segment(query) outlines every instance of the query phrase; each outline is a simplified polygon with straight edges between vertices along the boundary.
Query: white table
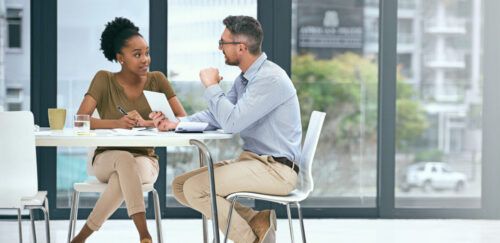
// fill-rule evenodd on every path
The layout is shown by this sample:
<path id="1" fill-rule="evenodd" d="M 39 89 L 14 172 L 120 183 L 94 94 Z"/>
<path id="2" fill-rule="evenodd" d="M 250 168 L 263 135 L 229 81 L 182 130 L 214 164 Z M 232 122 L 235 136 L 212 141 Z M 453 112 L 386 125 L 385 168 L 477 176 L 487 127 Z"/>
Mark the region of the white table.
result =
<path id="1" fill-rule="evenodd" d="M 210 153 L 207 147 L 203 142 L 204 140 L 231 139 L 233 135 L 214 131 L 199 133 L 183 133 L 165 132 L 153 133 L 139 132 L 135 135 L 128 135 L 124 134 L 118 135 L 111 130 L 106 129 L 92 130 L 91 135 L 85 136 L 77 135 L 70 129 L 53 132 L 46 128 L 42 128 L 40 132 L 36 132 L 36 146 L 45 147 L 93 147 L 97 146 L 116 147 L 155 147 L 178 146 L 196 146 L 199 151 L 200 166 L 207 165 L 208 169 L 210 182 L 213 232 L 216 243 L 220 242 L 216 201 L 213 165 L 213 161 Z M 206 219 L 204 216 L 203 221 L 204 242 L 207 242 L 207 234 Z"/>

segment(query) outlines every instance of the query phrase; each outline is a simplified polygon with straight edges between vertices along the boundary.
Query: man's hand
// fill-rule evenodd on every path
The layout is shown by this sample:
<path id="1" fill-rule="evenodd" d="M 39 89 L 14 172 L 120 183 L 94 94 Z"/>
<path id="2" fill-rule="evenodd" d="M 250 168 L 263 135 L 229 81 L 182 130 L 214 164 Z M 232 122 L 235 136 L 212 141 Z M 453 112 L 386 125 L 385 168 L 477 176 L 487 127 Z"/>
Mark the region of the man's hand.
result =
<path id="1" fill-rule="evenodd" d="M 199 74 L 200 79 L 204 86 L 207 87 L 211 86 L 212 85 L 217 84 L 223 79 L 219 74 L 219 70 L 216 68 L 205 68 L 207 69 L 202 69 Z"/>
<path id="2" fill-rule="evenodd" d="M 159 131 L 170 131 L 175 130 L 178 124 L 178 122 L 174 122 L 170 121 L 167 119 L 163 120 L 161 120 L 157 127 Z"/>
<path id="3" fill-rule="evenodd" d="M 153 121 L 155 127 L 158 128 L 159 131 L 167 131 L 175 129 L 178 123 L 179 122 L 173 122 L 166 119 L 162 112 L 153 112 L 149 114 L 149 116 Z"/>

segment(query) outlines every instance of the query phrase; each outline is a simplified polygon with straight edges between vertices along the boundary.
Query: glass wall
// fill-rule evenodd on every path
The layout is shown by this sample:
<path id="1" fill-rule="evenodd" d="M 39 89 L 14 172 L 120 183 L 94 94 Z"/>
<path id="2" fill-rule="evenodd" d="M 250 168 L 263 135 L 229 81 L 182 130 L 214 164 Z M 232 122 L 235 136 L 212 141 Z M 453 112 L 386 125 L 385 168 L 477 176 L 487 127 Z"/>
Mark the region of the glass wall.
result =
<path id="1" fill-rule="evenodd" d="M 310 197 L 303 205 L 313 207 L 375 207 L 376 193 L 377 110 L 378 74 L 377 54 L 378 50 L 378 1 L 364 1 L 294 0 L 292 6 L 292 80 L 297 90 L 301 106 L 304 132 L 306 129 L 310 115 L 313 110 L 319 110 L 327 113 L 322 132 L 315 156 L 313 175 L 315 182 L 315 188 Z"/>
<path id="2" fill-rule="evenodd" d="M 483 33 L 494 39 L 494 31 L 483 31 L 482 15 L 488 14 L 490 19 L 494 10 L 483 8 L 484 0 L 403 0 L 382 2 L 378 0 L 341 1 L 321 0 L 292 0 L 292 63 L 291 76 L 300 98 L 304 130 L 312 110 L 327 111 L 327 116 L 316 154 L 314 168 L 315 190 L 305 204 L 305 217 L 326 217 L 339 214 L 356 217 L 363 215 L 386 217 L 474 217 L 496 211 L 499 199 L 494 196 L 496 158 L 489 148 L 496 145 L 491 137 L 482 147 L 483 125 L 485 130 L 484 137 L 495 136 L 494 89 L 483 96 L 483 75 L 487 78 L 495 75 L 482 73 Z M 239 72 L 237 68 L 226 66 L 216 44 L 224 27 L 220 21 L 229 14 L 257 15 L 257 0 L 192 1 L 170 0 L 162 28 L 168 28 L 167 74 L 188 114 L 206 108 L 198 73 L 201 68 L 211 66 L 219 68 L 224 77 L 223 86 L 227 90 Z M 72 119 L 94 74 L 101 69 L 118 71 L 119 65 L 106 61 L 99 49 L 99 39 L 105 23 L 117 16 L 129 17 L 140 27 L 143 35 L 148 39 L 149 1 L 62 1 L 57 1 L 57 59 L 58 106 L 68 108 L 67 127 L 71 127 Z M 379 6 L 381 2 L 387 11 L 398 5 L 397 15 L 398 27 L 384 33 L 390 41 L 397 32 L 397 85 L 395 134 L 383 134 L 395 137 L 396 155 L 383 153 L 383 157 L 395 156 L 394 195 L 384 194 L 388 183 L 392 194 L 392 174 L 379 184 L 382 197 L 377 209 L 377 156 L 377 122 L 378 79 L 379 31 Z M 6 93 L 9 77 L 29 77 L 29 0 L 0 0 L 0 103 L 0 109 L 6 109 L 7 93 L 19 97 L 26 96 L 30 85 Z M 68 207 L 71 185 L 86 178 L 87 148 L 59 148 L 57 155 L 57 178 L 42 174 L 41 181 L 57 180 L 57 197 L 56 207 Z M 167 207 L 181 206 L 171 196 L 170 184 L 174 176 L 197 167 L 198 155 L 188 147 L 167 149 L 167 177 L 159 179 L 160 187 L 167 183 Z M 213 142 L 208 145 L 216 160 L 233 158 L 240 152 L 241 141 L 236 137 L 233 141 Z M 270 24 L 281 25 L 268 17 L 271 12 L 279 18 L 283 11 L 262 9 L 259 15 Z M 82 200 L 83 206 L 93 206 L 96 194 Z M 29 96 L 14 109 L 29 109 Z M 9 28 L 12 33 L 25 33 L 8 41 L 6 32 Z M 34 95 L 43 96 L 51 87 L 33 91 Z M 49 69 L 47 64 L 41 63 L 42 75 Z M 483 114 L 483 101 L 492 108 Z M 483 54 L 494 56 L 496 50 L 485 50 Z M 384 65 L 381 70 L 386 71 L 396 67 Z M 435 211 L 428 208 L 456 208 Z M 395 208 L 388 208 L 394 198 Z M 396 17 L 389 13 L 383 19 Z M 283 54 L 281 49 L 276 49 L 279 57 Z M 494 60 L 483 65 L 494 65 Z"/>
<path id="3" fill-rule="evenodd" d="M 398 67 L 396 143 L 396 180 L 395 185 L 396 207 L 442 208 L 455 207 L 481 207 L 482 97 L 482 67 L 480 62 L 482 54 L 482 17 L 481 0 L 405 0 L 398 3 Z"/>
<path id="4" fill-rule="evenodd" d="M 78 1 L 58 1 L 57 20 L 57 57 L 58 63 L 57 72 L 57 101 L 58 107 L 67 108 L 66 127 L 72 127 L 73 116 L 77 111 L 82 100 L 95 73 L 100 70 L 105 70 L 116 72 L 120 70 L 120 65 L 107 60 L 100 49 L 100 39 L 106 23 L 117 17 L 125 17 L 129 19 L 140 28 L 140 32 L 147 41 L 149 37 L 149 1 L 117 0 L 100 1 L 96 0 L 80 0 Z M 84 181 L 87 177 L 86 167 L 88 148 L 69 148 L 59 147 L 57 154 L 57 207 L 69 207 L 73 183 Z M 93 207 L 97 195 L 90 195 L 86 193 L 81 195 L 80 203 L 81 207 Z"/>
<path id="5" fill-rule="evenodd" d="M 234 80 L 240 73 L 238 67 L 225 65 L 224 56 L 218 48 L 218 42 L 224 29 L 222 20 L 229 15 L 245 15 L 257 17 L 257 0 L 232 0 L 214 1 L 198 0 L 192 1 L 168 0 L 168 49 L 167 53 L 168 77 L 172 83 L 176 93 L 189 115 L 207 108 L 203 95 L 204 88 L 199 79 L 198 75 L 200 70 L 207 67 L 217 67 L 224 78 L 222 82 L 223 89 L 228 91 Z M 171 182 L 175 176 L 199 167 L 198 156 L 193 147 L 167 147 L 167 207 L 182 206 L 172 197 Z M 211 141 L 207 144 L 213 156 L 214 161 L 235 158 L 241 151 L 241 142 L 238 136 L 233 139 L 226 141 Z"/>
<path id="6" fill-rule="evenodd" d="M 30 110 L 30 29 L 30 0 L 0 0 L 0 111 L 11 111 Z"/>

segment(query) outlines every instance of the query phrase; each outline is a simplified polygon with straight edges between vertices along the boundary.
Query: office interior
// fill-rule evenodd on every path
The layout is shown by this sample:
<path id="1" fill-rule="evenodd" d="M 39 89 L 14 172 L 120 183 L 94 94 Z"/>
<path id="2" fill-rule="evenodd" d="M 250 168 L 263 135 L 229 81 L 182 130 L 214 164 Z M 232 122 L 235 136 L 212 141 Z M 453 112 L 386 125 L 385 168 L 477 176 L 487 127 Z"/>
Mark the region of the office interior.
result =
<path id="1" fill-rule="evenodd" d="M 291 78 L 299 97 L 304 132 L 313 109 L 327 113 L 314 159 L 314 190 L 301 205 L 308 235 L 316 242 L 353 242 L 353 238 L 323 232 L 317 228 L 353 227 L 349 233 L 356 233 L 356 227 L 371 227 L 389 238 L 391 233 L 383 230 L 400 226 L 407 230 L 388 242 L 409 242 L 416 229 L 443 225 L 450 235 L 466 232 L 469 225 L 482 224 L 488 236 L 480 232 L 462 242 L 496 242 L 500 237 L 493 229 L 500 227 L 500 195 L 498 191 L 500 166 L 500 136 L 498 98 L 500 70 L 497 66 L 499 53 L 500 33 L 497 25 L 500 2 L 495 0 L 174 0 L 132 0 L 0 0 L 0 111 L 31 111 L 39 127 L 48 127 L 47 108 L 67 108 L 66 127 L 72 127 L 72 120 L 95 72 L 99 70 L 119 71 L 119 65 L 106 60 L 99 49 L 99 39 L 105 24 L 116 17 L 126 17 L 133 21 L 149 44 L 151 56 L 150 70 L 164 72 L 189 115 L 206 107 L 198 74 L 203 67 L 217 67 L 224 77 L 222 85 L 227 91 L 241 71 L 226 64 L 217 44 L 224 27 L 222 20 L 229 15 L 248 15 L 259 19 L 264 29 L 263 50 L 271 60 L 281 66 Z M 60 225 L 60 234 L 64 235 L 69 216 L 73 183 L 86 180 L 87 148 L 37 148 L 38 189 L 48 192 L 51 224 Z M 181 227 L 171 222 L 189 223 L 190 227 L 200 228 L 200 214 L 179 204 L 172 195 L 171 182 L 175 176 L 196 168 L 198 157 L 191 147 L 155 148 L 160 157 L 161 172 L 154 186 L 160 195 L 161 218 L 166 227 Z M 207 142 L 215 161 L 235 157 L 241 150 L 241 142 L 237 136 L 230 140 Z M 278 242 L 290 242 L 286 208 L 281 205 L 257 200 L 243 200 L 245 204 L 261 209 L 274 208 L 282 224 Z M 15 215 L 1 210 L 0 227 L 16 241 Z M 86 219 L 99 194 L 87 194 L 80 197 L 79 219 Z M 124 206 L 111 216 L 111 222 L 128 227 L 126 210 Z M 145 194 L 148 206 L 147 217 L 153 219 L 153 199 Z M 429 242 L 458 242 L 451 238 L 425 239 Z M 384 242 L 380 239 L 356 238 L 361 242 Z M 296 227 L 296 241 L 300 241 L 300 229 Z M 298 215 L 295 207 L 291 216 L 296 220 Z M 458 221 L 466 224 L 453 228 Z"/>

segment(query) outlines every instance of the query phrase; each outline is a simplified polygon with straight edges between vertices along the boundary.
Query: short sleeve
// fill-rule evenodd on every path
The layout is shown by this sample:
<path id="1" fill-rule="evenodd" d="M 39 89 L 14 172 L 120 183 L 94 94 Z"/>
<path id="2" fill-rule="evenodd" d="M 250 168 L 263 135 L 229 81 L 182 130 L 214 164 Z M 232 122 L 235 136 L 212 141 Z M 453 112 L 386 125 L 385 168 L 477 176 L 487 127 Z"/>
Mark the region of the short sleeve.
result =
<path id="1" fill-rule="evenodd" d="M 86 94 L 84 95 L 89 95 L 93 98 L 94 98 L 97 103 L 97 104 L 101 104 L 105 93 L 106 92 L 107 80 L 109 78 L 107 72 L 101 70 L 96 73 L 92 81 Z"/>
<path id="2" fill-rule="evenodd" d="M 176 95 L 170 83 L 167 79 L 165 75 L 161 72 L 155 72 L 155 75 L 154 75 L 159 88 L 159 92 L 165 93 L 167 97 L 167 99 L 169 99 L 176 96 Z"/>

